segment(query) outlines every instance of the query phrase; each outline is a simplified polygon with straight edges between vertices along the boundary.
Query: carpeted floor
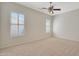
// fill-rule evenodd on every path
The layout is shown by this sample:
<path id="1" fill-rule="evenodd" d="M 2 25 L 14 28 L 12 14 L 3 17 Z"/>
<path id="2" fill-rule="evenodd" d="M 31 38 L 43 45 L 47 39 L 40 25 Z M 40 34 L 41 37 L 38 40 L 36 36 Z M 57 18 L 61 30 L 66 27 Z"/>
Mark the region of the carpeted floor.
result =
<path id="1" fill-rule="evenodd" d="M 37 41 L 27 44 L 25 44 L 13 47 L 8 48 L 1 50 L 0 51 L 0 55 L 3 56 L 75 56 L 79 55 L 79 42 L 78 41 L 74 41 L 62 39 L 54 38 L 48 38 L 50 39 L 46 39 L 38 41 Z"/>

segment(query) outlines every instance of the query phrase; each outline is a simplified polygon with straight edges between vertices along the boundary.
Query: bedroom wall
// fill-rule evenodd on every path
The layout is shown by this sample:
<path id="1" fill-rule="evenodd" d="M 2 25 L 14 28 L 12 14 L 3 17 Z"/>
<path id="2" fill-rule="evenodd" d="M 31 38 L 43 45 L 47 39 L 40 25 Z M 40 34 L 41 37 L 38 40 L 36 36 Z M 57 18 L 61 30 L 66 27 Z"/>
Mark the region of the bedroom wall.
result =
<path id="1" fill-rule="evenodd" d="M 1 10 L 2 8 L 1 17 L 2 17 L 1 22 L 1 30 L 2 36 L 1 43 L 2 43 L 0 47 L 1 48 L 7 47 L 19 44 L 24 43 L 33 42 L 31 41 L 41 40 L 47 38 L 51 36 L 51 33 L 46 33 L 45 30 L 45 23 L 46 15 L 50 20 L 51 18 L 51 17 L 45 14 L 34 10 L 27 7 L 25 7 L 21 5 L 19 5 L 15 3 L 4 3 L 6 2 L 2 3 L 2 7 Z M 25 23 L 24 36 L 19 37 L 15 38 L 12 38 L 11 40 L 10 33 L 10 14 L 13 10 L 14 11 L 22 13 L 25 15 Z"/>
<path id="2" fill-rule="evenodd" d="M 1 45 L 1 3 L 0 5 L 0 47 Z"/>
<path id="3" fill-rule="evenodd" d="M 79 42 L 79 9 L 77 10 L 76 10 L 68 12 L 58 15 L 54 16 L 53 29 L 53 36 L 65 39 L 74 40 L 78 40 Z"/>

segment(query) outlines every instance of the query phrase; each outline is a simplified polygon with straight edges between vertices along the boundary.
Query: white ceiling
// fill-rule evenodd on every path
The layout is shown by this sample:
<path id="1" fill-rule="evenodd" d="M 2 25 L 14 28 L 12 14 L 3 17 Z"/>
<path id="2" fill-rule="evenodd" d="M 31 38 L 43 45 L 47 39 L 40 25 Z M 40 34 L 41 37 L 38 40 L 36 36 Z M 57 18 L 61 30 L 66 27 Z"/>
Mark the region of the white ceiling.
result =
<path id="1" fill-rule="evenodd" d="M 70 11 L 77 9 L 79 9 L 79 2 L 53 2 L 54 8 L 61 8 L 61 11 L 54 11 L 54 15 L 59 14 Z M 43 10 L 40 8 L 45 7 L 49 7 L 49 2 L 19 2 L 17 3 L 28 7 L 36 10 L 44 13 L 49 14 L 47 10 Z"/>

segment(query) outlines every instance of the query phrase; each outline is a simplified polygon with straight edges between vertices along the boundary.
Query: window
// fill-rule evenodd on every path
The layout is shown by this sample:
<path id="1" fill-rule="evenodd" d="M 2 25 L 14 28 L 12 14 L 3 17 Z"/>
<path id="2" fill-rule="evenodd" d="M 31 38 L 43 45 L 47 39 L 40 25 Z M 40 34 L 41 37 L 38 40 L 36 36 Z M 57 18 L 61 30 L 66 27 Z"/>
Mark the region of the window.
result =
<path id="1" fill-rule="evenodd" d="M 24 34 L 24 16 L 25 15 L 21 14 L 15 12 L 12 12 L 11 15 L 11 24 L 10 29 L 11 33 L 10 31 L 11 35 L 11 37 L 13 37 L 20 36 Z"/>
<path id="2" fill-rule="evenodd" d="M 46 19 L 46 32 L 49 33 L 50 33 L 50 26 L 51 24 L 50 19 Z"/>

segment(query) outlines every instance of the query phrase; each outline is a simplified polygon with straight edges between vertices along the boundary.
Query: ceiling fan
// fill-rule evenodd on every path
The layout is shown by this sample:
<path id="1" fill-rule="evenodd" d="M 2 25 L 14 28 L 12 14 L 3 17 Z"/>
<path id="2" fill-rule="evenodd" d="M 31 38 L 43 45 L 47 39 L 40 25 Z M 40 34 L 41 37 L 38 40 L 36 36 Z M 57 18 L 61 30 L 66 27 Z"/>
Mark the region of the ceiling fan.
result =
<path id="1" fill-rule="evenodd" d="M 40 9 L 47 9 L 49 13 L 52 13 L 53 15 L 54 11 L 61 11 L 61 9 L 59 8 L 54 9 L 54 5 L 53 7 L 52 2 L 49 2 L 50 6 L 47 8 L 44 7 Z"/>

